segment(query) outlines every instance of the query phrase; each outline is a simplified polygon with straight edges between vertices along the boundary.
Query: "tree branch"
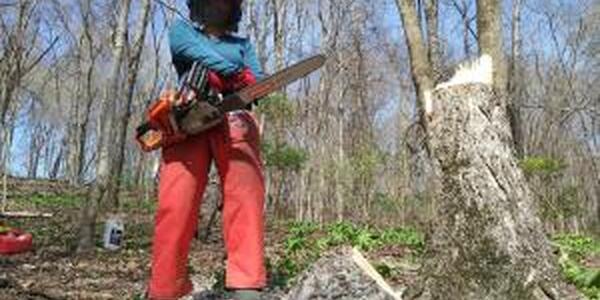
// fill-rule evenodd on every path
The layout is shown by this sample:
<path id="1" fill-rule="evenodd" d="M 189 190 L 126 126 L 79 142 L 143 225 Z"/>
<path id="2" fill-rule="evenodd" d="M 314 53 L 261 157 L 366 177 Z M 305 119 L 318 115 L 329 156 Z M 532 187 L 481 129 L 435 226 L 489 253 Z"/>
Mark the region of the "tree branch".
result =
<path id="1" fill-rule="evenodd" d="M 51 44 L 42 52 L 39 57 L 32 62 L 29 66 L 25 68 L 22 74 L 22 76 L 24 76 L 28 74 L 31 70 L 35 68 L 35 67 L 43 58 L 55 45 L 58 42 L 59 38 L 60 37 L 55 37 Z"/>

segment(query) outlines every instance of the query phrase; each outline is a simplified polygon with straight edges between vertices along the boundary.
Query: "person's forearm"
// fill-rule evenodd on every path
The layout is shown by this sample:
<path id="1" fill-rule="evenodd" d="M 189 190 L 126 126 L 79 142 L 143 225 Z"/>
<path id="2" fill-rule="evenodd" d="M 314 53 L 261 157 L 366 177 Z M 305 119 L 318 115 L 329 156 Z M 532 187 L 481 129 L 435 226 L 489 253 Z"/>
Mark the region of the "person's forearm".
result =
<path id="1" fill-rule="evenodd" d="M 190 25 L 189 29 L 187 24 L 175 24 L 169 34 L 171 52 L 173 56 L 173 61 L 193 62 L 198 61 L 210 69 L 223 75 L 227 76 L 235 73 L 240 70 L 240 66 L 231 63 L 224 58 L 204 42 L 198 35 Z"/>

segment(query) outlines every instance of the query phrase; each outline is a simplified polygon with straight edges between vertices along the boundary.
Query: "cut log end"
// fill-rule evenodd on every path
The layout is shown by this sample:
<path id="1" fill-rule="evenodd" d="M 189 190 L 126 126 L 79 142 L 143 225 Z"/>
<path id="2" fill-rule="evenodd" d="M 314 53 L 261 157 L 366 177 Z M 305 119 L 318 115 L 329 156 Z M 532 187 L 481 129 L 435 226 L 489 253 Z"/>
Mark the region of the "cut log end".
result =
<path id="1" fill-rule="evenodd" d="M 357 249 L 346 248 L 339 249 L 324 256 L 315 263 L 298 278 L 297 282 L 285 298 L 291 300 L 299 300 L 310 299 L 314 300 L 325 299 L 350 299 L 397 300 L 401 299 Z"/>

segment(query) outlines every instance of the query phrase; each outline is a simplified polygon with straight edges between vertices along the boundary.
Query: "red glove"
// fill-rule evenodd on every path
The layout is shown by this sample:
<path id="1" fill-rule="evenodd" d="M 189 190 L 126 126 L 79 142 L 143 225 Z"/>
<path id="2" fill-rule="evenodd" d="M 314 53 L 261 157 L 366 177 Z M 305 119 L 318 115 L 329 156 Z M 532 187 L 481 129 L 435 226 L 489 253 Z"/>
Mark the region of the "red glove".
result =
<path id="1" fill-rule="evenodd" d="M 229 89 L 228 84 L 219 74 L 213 71 L 208 71 L 208 79 L 207 79 L 209 86 L 217 92 L 222 93 L 228 90 Z"/>
<path id="2" fill-rule="evenodd" d="M 237 91 L 243 88 L 256 83 L 257 81 L 255 76 L 250 69 L 246 67 L 237 73 L 228 78 L 228 85 L 229 91 Z"/>
<path id="3" fill-rule="evenodd" d="M 215 72 L 211 71 L 208 72 L 208 80 L 209 86 L 219 93 L 234 92 L 239 90 L 245 87 L 256 83 L 257 81 L 255 76 L 249 68 L 245 68 L 238 72 L 225 78 Z"/>

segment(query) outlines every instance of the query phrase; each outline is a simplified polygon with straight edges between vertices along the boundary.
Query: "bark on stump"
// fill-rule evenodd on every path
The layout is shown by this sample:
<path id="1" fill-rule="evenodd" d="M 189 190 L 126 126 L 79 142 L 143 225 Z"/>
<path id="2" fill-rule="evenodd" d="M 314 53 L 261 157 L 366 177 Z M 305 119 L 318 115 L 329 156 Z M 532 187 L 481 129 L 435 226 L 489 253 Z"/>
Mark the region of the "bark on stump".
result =
<path id="1" fill-rule="evenodd" d="M 582 298 L 561 280 L 553 253 L 536 212 L 532 196 L 511 147 L 512 143 L 509 125 L 503 99 L 495 96 L 489 83 L 471 83 L 467 80 L 456 84 L 448 84 L 437 88 L 432 95 L 435 111 L 429 123 L 430 145 L 433 155 L 439 164 L 442 178 L 442 188 L 437 198 L 438 210 L 428 242 L 421 286 L 410 298 L 429 299 L 578 299 Z"/>
<path id="2" fill-rule="evenodd" d="M 358 250 L 349 248 L 342 248 L 323 257 L 316 262 L 298 278 L 297 282 L 284 299 L 295 300 L 306 300 L 345 299 L 378 300 L 399 300 L 401 299 L 367 261 Z"/>

